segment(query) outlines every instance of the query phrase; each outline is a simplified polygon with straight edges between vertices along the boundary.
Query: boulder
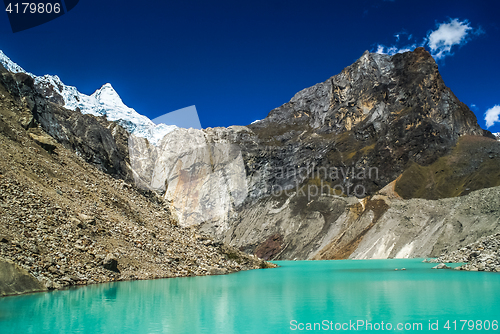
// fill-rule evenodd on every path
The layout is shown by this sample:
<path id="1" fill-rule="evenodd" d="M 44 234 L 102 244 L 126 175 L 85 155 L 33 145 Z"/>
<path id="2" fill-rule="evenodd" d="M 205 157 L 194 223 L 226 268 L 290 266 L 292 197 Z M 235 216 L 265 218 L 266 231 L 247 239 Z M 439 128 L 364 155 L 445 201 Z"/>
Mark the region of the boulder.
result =
<path id="1" fill-rule="evenodd" d="M 85 224 L 94 225 L 95 225 L 95 217 L 90 216 L 85 214 L 78 214 L 78 219 Z"/>
<path id="2" fill-rule="evenodd" d="M 103 266 L 104 268 L 118 273 L 120 272 L 117 267 L 118 265 L 118 261 L 115 255 L 111 253 L 108 253 L 103 262 Z"/>
<path id="3" fill-rule="evenodd" d="M 209 275 L 223 275 L 227 273 L 225 270 L 218 268 L 212 267 L 211 269 L 210 267 L 208 271 Z"/>
<path id="4" fill-rule="evenodd" d="M 48 152 L 51 153 L 56 149 L 56 144 L 55 140 L 51 137 L 47 135 L 37 135 L 33 133 L 29 133 L 29 135 L 37 144 Z"/>
<path id="5" fill-rule="evenodd" d="M 23 128 L 27 130 L 28 129 L 34 126 L 35 122 L 34 118 L 32 114 L 28 114 L 30 115 L 26 115 L 19 118 L 19 122 Z"/>
<path id="6" fill-rule="evenodd" d="M 4 259 L 0 259 L 0 296 L 14 295 L 33 292 L 44 291 L 48 289 L 24 269 L 20 267 L 10 260 Z"/>
<path id="7" fill-rule="evenodd" d="M 443 263 L 441 263 L 432 268 L 433 269 L 450 269 L 452 268 L 448 266 Z"/>

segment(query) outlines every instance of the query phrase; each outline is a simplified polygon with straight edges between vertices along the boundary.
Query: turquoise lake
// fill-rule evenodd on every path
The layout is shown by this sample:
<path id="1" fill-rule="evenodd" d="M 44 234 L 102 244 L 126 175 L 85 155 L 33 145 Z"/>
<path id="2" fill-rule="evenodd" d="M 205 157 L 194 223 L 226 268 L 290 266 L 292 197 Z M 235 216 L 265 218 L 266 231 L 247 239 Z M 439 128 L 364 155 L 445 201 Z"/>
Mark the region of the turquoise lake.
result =
<path id="1" fill-rule="evenodd" d="M 417 259 L 405 260 L 284 261 L 279 261 L 280 268 L 248 271 L 227 275 L 110 283 L 58 291 L 3 298 L 0 299 L 0 333 L 217 333 L 272 333 L 378 331 L 413 332 L 500 332 L 500 274 L 449 270 L 431 270 L 432 265 Z M 437 330 L 429 330 L 430 323 Z M 407 271 L 393 270 L 405 267 Z"/>

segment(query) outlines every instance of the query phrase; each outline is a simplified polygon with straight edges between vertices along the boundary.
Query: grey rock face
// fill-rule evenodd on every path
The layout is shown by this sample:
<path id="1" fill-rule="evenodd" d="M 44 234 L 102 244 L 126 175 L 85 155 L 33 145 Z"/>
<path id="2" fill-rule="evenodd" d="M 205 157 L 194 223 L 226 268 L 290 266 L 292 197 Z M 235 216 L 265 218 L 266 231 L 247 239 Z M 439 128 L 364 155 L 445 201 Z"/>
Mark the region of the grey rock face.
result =
<path id="1" fill-rule="evenodd" d="M 0 296 L 4 296 L 43 291 L 47 290 L 47 288 L 25 270 L 9 260 L 0 259 Z"/>
<path id="2" fill-rule="evenodd" d="M 231 143 L 223 137 L 233 129 L 212 129 L 204 131 L 193 129 L 178 129 L 171 132 L 162 139 L 157 147 L 150 146 L 144 139 L 131 136 L 129 140 L 129 152 L 131 164 L 137 185 L 164 193 L 164 197 L 170 202 L 173 213 L 182 226 L 198 225 L 203 222 L 216 221 L 220 229 L 227 229 L 226 225 L 229 218 L 234 211 L 247 197 L 247 190 L 245 166 L 239 146 Z"/>
<path id="3" fill-rule="evenodd" d="M 483 136 L 483 132 L 472 112 L 458 100 L 442 80 L 435 62 L 425 50 L 420 48 L 412 52 L 391 56 L 366 53 L 356 62 L 328 80 L 299 92 L 288 103 L 271 111 L 266 119 L 248 126 L 256 133 L 262 144 L 273 147 L 279 157 L 295 154 L 298 163 L 322 167 L 339 166 L 377 167 L 380 175 L 379 180 L 370 180 L 365 186 L 368 194 L 373 194 L 400 175 L 410 162 L 427 165 L 449 152 L 460 136 L 469 135 Z M 286 160 L 280 159 L 284 164 L 289 165 Z"/>
<path id="4" fill-rule="evenodd" d="M 13 74 L 0 67 L 0 83 L 24 108 L 20 113 L 20 122 L 26 129 L 38 123 L 46 133 L 66 147 L 73 150 L 86 161 L 94 164 L 107 173 L 127 180 L 131 180 L 131 173 L 128 164 L 128 158 L 127 143 L 128 133 L 116 124 L 108 122 L 105 119 L 68 110 L 60 106 L 56 95 L 48 100 L 43 89 L 35 86 L 33 78 L 24 73 Z"/>
<path id="5" fill-rule="evenodd" d="M 459 209 L 470 202 L 479 204 L 480 192 L 469 197 L 436 201 L 411 200 L 402 202 L 394 191 L 394 182 L 410 164 L 429 165 L 450 152 L 461 136 L 482 137 L 489 135 L 480 128 L 474 115 L 445 85 L 431 56 L 421 47 L 413 52 L 391 56 L 366 53 L 356 62 L 328 80 L 298 92 L 288 103 L 271 111 L 268 117 L 249 126 L 198 130 L 177 130 L 166 136 L 154 152 L 144 143 L 137 145 L 137 159 L 130 159 L 142 184 L 164 192 L 182 226 L 195 225 L 202 231 L 243 250 L 275 259 L 308 259 L 375 258 L 428 256 L 435 254 L 455 243 L 462 243 L 497 229 L 497 217 L 470 210 Z M 474 219 L 483 216 L 485 223 L 473 231 Z M 387 195 L 384 187 L 392 188 L 392 194 Z"/>

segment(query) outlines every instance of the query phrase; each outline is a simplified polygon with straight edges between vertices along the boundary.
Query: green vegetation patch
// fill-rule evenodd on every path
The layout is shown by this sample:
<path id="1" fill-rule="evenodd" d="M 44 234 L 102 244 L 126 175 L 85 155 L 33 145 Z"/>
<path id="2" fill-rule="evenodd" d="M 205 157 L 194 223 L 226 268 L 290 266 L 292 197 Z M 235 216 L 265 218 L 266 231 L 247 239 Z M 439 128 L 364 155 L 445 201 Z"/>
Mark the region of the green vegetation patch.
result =
<path id="1" fill-rule="evenodd" d="M 428 166 L 422 166 L 412 161 L 397 183 L 395 189 L 398 194 L 405 199 L 414 198 L 435 199 L 462 196 L 476 190 L 500 185 L 500 143 L 493 139 L 477 136 L 463 136 L 459 140 L 451 153 L 440 158 Z"/>

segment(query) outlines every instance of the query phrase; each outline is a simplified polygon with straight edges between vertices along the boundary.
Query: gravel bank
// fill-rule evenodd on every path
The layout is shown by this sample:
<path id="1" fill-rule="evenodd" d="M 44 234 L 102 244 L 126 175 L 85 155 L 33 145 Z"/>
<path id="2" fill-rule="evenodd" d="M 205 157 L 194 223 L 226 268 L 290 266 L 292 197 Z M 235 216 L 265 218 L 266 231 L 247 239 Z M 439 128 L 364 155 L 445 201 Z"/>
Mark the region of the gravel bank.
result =
<path id="1" fill-rule="evenodd" d="M 500 272 L 500 233 L 482 238 L 478 241 L 468 245 L 458 250 L 449 253 L 445 253 L 436 259 L 429 260 L 428 262 L 439 263 L 458 263 L 465 262 L 465 264 L 454 269 L 461 270 L 478 271 Z"/>

